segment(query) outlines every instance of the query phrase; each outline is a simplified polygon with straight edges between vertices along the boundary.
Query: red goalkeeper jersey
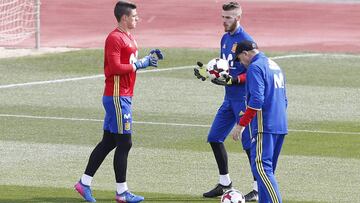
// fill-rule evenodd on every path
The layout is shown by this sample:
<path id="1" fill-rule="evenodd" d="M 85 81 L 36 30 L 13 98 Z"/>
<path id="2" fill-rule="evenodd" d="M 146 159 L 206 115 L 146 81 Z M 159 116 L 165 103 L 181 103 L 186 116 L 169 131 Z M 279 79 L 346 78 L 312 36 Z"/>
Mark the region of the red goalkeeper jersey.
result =
<path id="1" fill-rule="evenodd" d="M 104 63 L 105 85 L 104 96 L 133 96 L 134 87 L 136 78 L 136 72 L 135 72 L 132 64 L 137 60 L 138 51 L 136 42 L 132 35 L 121 31 L 118 29 L 114 29 L 108 36 L 105 43 L 104 58 Z"/>

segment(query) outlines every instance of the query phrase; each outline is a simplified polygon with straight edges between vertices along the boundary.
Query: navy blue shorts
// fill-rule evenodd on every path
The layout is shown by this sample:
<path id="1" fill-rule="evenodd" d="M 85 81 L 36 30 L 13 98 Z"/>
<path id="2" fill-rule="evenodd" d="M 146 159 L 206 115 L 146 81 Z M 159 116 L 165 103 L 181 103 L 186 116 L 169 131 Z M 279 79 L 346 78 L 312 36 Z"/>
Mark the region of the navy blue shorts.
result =
<path id="1" fill-rule="evenodd" d="M 223 104 L 220 107 L 215 117 L 209 132 L 208 137 L 208 142 L 217 142 L 215 143 L 223 142 L 231 131 L 235 124 L 239 122 L 241 115 L 240 114 L 245 112 L 246 108 L 246 101 L 240 101 L 224 100 Z M 244 150 L 250 149 L 251 143 L 249 127 L 247 126 L 244 131 L 242 135 L 242 145 Z"/>
<path id="2" fill-rule="evenodd" d="M 131 97 L 107 96 L 103 96 L 103 105 L 105 109 L 105 116 L 104 120 L 103 129 L 115 134 L 132 134 L 132 101 Z"/>

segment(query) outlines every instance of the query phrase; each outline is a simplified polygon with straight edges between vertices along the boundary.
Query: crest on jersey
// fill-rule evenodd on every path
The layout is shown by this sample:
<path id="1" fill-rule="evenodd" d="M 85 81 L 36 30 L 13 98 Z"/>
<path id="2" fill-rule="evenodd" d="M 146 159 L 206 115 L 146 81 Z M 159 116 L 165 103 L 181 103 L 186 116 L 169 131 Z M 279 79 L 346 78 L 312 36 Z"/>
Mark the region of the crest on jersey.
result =
<path id="1" fill-rule="evenodd" d="M 221 48 L 225 49 L 226 48 L 226 44 L 223 44 L 223 47 Z"/>
<path id="2" fill-rule="evenodd" d="M 128 131 L 131 129 L 131 123 L 130 122 L 126 122 L 125 125 L 125 130 Z"/>
<path id="3" fill-rule="evenodd" d="M 231 50 L 234 54 L 235 52 L 237 47 L 237 43 L 234 43 Z"/>

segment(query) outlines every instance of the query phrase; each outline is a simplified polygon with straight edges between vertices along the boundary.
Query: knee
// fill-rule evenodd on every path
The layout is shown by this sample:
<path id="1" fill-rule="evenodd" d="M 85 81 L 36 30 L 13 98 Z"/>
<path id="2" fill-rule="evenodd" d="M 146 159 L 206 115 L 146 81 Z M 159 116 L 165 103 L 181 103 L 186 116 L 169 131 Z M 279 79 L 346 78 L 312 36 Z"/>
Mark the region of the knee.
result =
<path id="1" fill-rule="evenodd" d="M 101 146 L 105 149 L 109 150 L 110 151 L 116 147 L 116 143 L 114 137 L 113 139 L 113 134 L 109 133 L 111 132 L 105 131 L 104 130 L 104 134 L 102 139 L 99 144 Z"/>
<path id="2" fill-rule="evenodd" d="M 131 135 L 125 134 L 119 134 L 115 135 L 117 139 L 117 147 L 122 150 L 127 151 L 129 151 L 130 150 L 132 146 L 132 142 Z"/>

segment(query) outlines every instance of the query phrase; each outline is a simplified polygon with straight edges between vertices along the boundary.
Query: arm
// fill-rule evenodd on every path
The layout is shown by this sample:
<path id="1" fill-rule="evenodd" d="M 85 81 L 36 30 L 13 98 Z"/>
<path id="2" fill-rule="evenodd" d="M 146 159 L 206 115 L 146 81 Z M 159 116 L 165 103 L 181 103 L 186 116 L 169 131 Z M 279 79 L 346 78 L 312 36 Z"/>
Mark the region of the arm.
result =
<path id="1" fill-rule="evenodd" d="M 248 107 L 245 112 L 243 116 L 240 119 L 239 123 L 236 125 L 231 133 L 233 140 L 237 141 L 240 139 L 241 139 L 242 134 L 245 128 L 245 126 L 247 126 L 255 116 L 257 112 L 257 110 L 253 109 Z"/>
<path id="2" fill-rule="evenodd" d="M 236 141 L 240 139 L 241 139 L 242 132 L 243 132 L 245 128 L 251 121 L 255 116 L 257 112 L 261 110 L 264 100 L 264 92 L 265 88 L 264 81 L 262 75 L 261 70 L 255 66 L 254 66 L 250 68 L 249 69 L 247 75 L 247 80 L 249 88 L 250 95 L 249 102 L 248 106 L 244 114 L 241 118 L 239 122 L 236 126 L 231 134 L 234 140 Z"/>
<path id="3" fill-rule="evenodd" d="M 243 74 L 240 74 L 236 77 L 232 77 L 232 76 L 228 74 L 223 74 L 222 76 L 226 79 L 224 80 L 215 79 L 211 80 L 211 82 L 217 85 L 228 86 L 234 85 L 243 84 L 246 82 L 246 73 L 241 73 Z"/>
<path id="4" fill-rule="evenodd" d="M 133 64 L 121 64 L 120 59 L 120 54 L 118 55 L 108 55 L 108 61 L 110 68 L 110 73 L 113 75 L 122 75 L 130 73 L 135 71 Z"/>
<path id="5" fill-rule="evenodd" d="M 110 74 L 115 75 L 122 75 L 127 74 L 134 71 L 134 68 L 132 64 L 131 65 L 129 60 L 129 64 L 122 64 L 120 59 L 121 57 L 121 49 L 125 46 L 124 42 L 120 39 L 119 39 L 112 35 L 110 35 L 107 39 L 105 43 L 105 52 Z"/>
<path id="6" fill-rule="evenodd" d="M 257 112 L 257 110 L 253 109 L 249 107 L 248 107 L 245 112 L 244 114 L 240 119 L 238 125 L 245 127 L 245 126 L 249 125 L 249 124 L 251 121 L 255 116 Z"/>

